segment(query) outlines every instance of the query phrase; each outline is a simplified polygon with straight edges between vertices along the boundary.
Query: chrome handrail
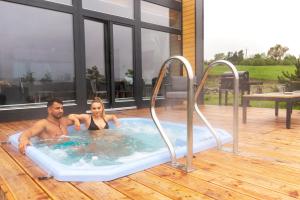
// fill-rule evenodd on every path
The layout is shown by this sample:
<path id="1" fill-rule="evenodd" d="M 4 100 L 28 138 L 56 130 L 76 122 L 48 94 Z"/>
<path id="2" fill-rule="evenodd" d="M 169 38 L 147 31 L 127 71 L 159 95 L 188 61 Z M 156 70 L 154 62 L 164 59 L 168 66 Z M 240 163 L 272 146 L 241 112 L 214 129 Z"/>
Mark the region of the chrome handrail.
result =
<path id="1" fill-rule="evenodd" d="M 233 73 L 234 75 L 234 98 L 233 107 L 234 105 L 233 112 L 233 152 L 236 153 L 238 152 L 238 108 L 239 104 L 238 100 L 239 92 L 239 77 L 238 72 L 235 66 L 231 63 L 225 60 L 218 60 L 208 65 L 207 69 L 206 69 L 198 87 L 197 88 L 195 94 L 195 102 L 194 106 L 196 111 L 199 116 L 203 121 L 211 132 L 212 134 L 215 138 L 217 142 L 218 149 L 221 149 L 221 142 L 217 135 L 215 131 L 207 120 L 201 112 L 197 104 L 197 100 L 200 94 L 200 93 L 204 86 L 205 82 L 207 79 L 209 70 L 213 67 L 217 65 L 225 65 L 229 67 Z"/>
<path id="2" fill-rule="evenodd" d="M 159 73 L 158 78 L 155 84 L 151 98 L 151 102 L 150 111 L 155 124 L 164 140 L 168 148 L 171 155 L 171 162 L 172 166 L 176 167 L 180 165 L 176 161 L 176 154 L 173 146 L 169 139 L 163 130 L 161 125 L 157 117 L 155 110 L 155 104 L 158 93 L 162 83 L 163 78 L 166 73 L 167 69 L 167 62 L 174 60 L 179 60 L 184 66 L 187 72 L 187 78 L 188 76 L 187 85 L 188 98 L 187 105 L 187 154 L 185 170 L 188 172 L 192 171 L 193 146 L 193 109 L 194 99 L 193 82 L 194 76 L 192 68 L 188 60 L 181 56 L 172 56 L 165 61 L 162 65 Z"/>

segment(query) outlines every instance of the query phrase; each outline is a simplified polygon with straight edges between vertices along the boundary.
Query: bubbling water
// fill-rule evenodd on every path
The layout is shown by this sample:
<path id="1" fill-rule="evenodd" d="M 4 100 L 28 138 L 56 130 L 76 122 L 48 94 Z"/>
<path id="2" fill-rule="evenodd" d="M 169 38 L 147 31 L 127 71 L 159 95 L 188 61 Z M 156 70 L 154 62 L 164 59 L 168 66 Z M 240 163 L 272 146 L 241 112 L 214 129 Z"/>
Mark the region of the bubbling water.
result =
<path id="1" fill-rule="evenodd" d="M 41 150 L 41 151 L 60 163 L 79 167 L 83 167 L 87 165 L 92 166 L 101 166 L 118 164 L 123 163 L 127 160 L 127 158 L 133 156 L 137 158 L 166 147 L 159 133 L 153 124 L 147 124 L 144 126 L 134 126 L 131 121 L 131 124 L 122 123 L 122 128 L 116 129 L 107 129 L 96 132 L 90 132 L 86 130 L 80 131 L 72 131 L 69 135 L 57 140 L 37 140 L 34 142 L 34 146 Z"/>

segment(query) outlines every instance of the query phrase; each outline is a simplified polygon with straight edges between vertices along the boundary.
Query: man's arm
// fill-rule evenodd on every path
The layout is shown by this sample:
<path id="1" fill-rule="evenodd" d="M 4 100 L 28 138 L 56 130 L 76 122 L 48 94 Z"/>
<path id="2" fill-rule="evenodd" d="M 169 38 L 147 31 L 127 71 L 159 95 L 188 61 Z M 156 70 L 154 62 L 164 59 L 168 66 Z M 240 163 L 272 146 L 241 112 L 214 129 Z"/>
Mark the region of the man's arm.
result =
<path id="1" fill-rule="evenodd" d="M 31 137 L 39 135 L 45 128 L 45 121 L 43 120 L 41 120 L 39 121 L 33 125 L 33 126 L 22 133 L 19 138 L 19 150 L 22 154 L 26 154 L 25 153 L 26 146 L 31 145 L 30 139 Z"/>
<path id="2" fill-rule="evenodd" d="M 69 120 L 68 125 L 74 124 L 76 130 L 80 130 L 80 123 L 82 122 L 86 122 L 88 115 L 84 114 L 70 114 L 67 119 Z"/>

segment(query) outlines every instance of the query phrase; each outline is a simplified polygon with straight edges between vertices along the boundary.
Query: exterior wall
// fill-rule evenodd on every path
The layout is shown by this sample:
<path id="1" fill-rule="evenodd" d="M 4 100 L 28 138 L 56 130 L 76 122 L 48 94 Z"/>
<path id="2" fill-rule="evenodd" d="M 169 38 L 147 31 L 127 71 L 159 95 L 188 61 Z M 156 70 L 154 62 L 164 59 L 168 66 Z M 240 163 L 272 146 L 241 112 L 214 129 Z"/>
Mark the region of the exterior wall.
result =
<path id="1" fill-rule="evenodd" d="M 195 1 L 197 0 L 183 0 L 182 3 L 182 18 L 183 26 L 182 24 L 183 36 L 183 56 L 187 58 L 191 64 L 193 68 L 194 73 L 195 71 L 195 62 L 196 42 L 195 19 Z M 184 73 L 185 75 L 185 71 L 184 69 Z"/>

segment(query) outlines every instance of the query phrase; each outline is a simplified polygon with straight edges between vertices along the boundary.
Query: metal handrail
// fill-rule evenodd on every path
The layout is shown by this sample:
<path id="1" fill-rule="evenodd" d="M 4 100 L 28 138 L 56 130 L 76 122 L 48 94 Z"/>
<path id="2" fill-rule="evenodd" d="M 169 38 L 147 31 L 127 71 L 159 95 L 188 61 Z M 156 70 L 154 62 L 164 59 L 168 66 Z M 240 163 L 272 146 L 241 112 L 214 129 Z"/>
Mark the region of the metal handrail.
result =
<path id="1" fill-rule="evenodd" d="M 233 107 L 234 105 L 233 112 L 233 152 L 236 153 L 238 152 L 238 108 L 239 104 L 238 100 L 239 92 L 239 77 L 238 72 L 235 66 L 231 63 L 225 60 L 218 60 L 208 65 L 207 69 L 206 69 L 198 87 L 197 88 L 195 94 L 195 102 L 194 106 L 196 111 L 199 116 L 203 121 L 211 132 L 212 134 L 215 138 L 217 142 L 218 149 L 221 149 L 221 142 L 217 135 L 215 131 L 207 120 L 201 112 L 197 104 L 197 100 L 200 94 L 200 93 L 204 86 L 205 82 L 207 79 L 209 70 L 213 67 L 217 65 L 225 65 L 229 67 L 233 73 L 234 75 L 234 98 Z"/>
<path id="2" fill-rule="evenodd" d="M 151 102 L 150 111 L 155 124 L 164 140 L 168 148 L 171 155 L 171 162 L 172 166 L 176 167 L 179 165 L 176 161 L 176 154 L 173 146 L 169 139 L 163 130 L 161 125 L 157 117 L 155 110 L 155 104 L 158 93 L 162 83 L 163 78 L 166 73 L 167 69 L 167 62 L 174 60 L 179 60 L 184 66 L 187 72 L 187 78 L 188 76 L 187 85 L 188 98 L 187 105 L 187 154 L 185 170 L 188 172 L 192 171 L 193 146 L 193 111 L 194 97 L 193 84 L 194 76 L 192 68 L 188 60 L 181 56 L 172 56 L 165 61 L 162 65 L 159 73 L 158 78 L 155 84 L 151 98 Z"/>

